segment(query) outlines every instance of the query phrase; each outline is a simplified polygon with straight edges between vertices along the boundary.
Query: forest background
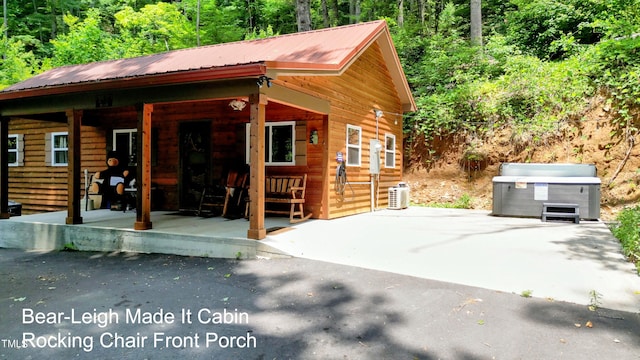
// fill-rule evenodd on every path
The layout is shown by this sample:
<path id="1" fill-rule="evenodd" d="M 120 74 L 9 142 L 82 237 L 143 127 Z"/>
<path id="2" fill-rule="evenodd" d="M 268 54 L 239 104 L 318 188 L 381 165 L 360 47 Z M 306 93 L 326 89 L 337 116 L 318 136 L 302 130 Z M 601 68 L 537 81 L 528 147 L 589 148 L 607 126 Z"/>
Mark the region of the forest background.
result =
<path id="1" fill-rule="evenodd" d="M 412 202 L 458 207 L 491 208 L 491 180 L 502 162 L 559 162 L 595 164 L 602 179 L 602 216 L 606 221 L 618 221 L 612 230 L 622 239 L 630 259 L 640 259 L 638 228 L 640 221 L 640 155 L 636 148 L 640 126 L 640 2 L 636 0 L 209 0 L 160 2 L 149 0 L 3 0 L 2 23 L 0 38 L 0 89 L 57 66 L 138 56 L 183 48 L 264 37 L 381 19 L 386 19 L 419 110 L 404 116 L 405 179 L 410 183 Z"/>

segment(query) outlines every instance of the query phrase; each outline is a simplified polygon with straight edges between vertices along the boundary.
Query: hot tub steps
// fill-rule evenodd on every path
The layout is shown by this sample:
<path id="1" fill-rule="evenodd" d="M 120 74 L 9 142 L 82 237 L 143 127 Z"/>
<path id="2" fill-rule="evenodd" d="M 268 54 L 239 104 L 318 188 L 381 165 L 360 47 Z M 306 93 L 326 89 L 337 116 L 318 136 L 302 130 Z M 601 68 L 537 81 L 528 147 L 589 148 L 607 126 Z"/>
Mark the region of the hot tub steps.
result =
<path id="1" fill-rule="evenodd" d="M 562 203 L 543 203 L 542 217 L 542 221 L 546 222 L 550 220 L 571 220 L 578 225 L 580 221 L 579 204 Z"/>

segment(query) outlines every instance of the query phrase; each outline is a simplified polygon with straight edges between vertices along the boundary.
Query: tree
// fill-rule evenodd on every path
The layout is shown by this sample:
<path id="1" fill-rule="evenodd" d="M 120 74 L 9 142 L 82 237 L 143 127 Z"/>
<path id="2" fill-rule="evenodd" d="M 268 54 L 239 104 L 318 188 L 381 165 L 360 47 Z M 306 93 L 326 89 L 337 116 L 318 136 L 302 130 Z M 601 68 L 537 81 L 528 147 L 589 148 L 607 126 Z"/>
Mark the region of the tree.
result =
<path id="1" fill-rule="evenodd" d="M 119 30 L 120 36 L 122 56 L 129 57 L 149 54 L 195 46 L 196 42 L 194 29 L 189 21 L 175 5 L 161 2 L 153 5 L 147 5 L 137 12 L 129 6 L 116 14 L 116 30 Z"/>
<path id="2" fill-rule="evenodd" d="M 39 70 L 38 62 L 32 51 L 25 51 L 25 44 L 16 38 L 8 39 L 4 34 L 0 38 L 0 52 L 4 58 L 0 63 L 0 90 L 7 86 L 26 79 L 36 74 Z"/>
<path id="3" fill-rule="evenodd" d="M 523 51 L 543 59 L 562 59 L 565 55 L 565 51 L 562 47 L 562 43 L 571 42 L 578 44 L 593 44 L 599 40 L 600 36 L 591 25 L 597 17 L 604 5 L 601 0 L 567 0 L 563 1 L 553 0 L 511 0 L 518 8 L 507 13 L 505 18 L 507 25 L 506 33 L 511 43 L 517 45 Z"/>
<path id="4" fill-rule="evenodd" d="M 246 32 L 243 26 L 244 19 L 246 11 L 245 8 L 237 6 L 245 6 L 246 2 L 238 2 L 230 3 L 223 0 L 209 0 L 205 1 L 195 0 L 184 0 L 181 4 L 185 15 L 188 21 L 192 22 L 191 29 L 195 29 L 196 35 L 196 45 L 206 45 L 241 40 Z M 198 3 L 200 16 L 198 21 Z"/>
<path id="5" fill-rule="evenodd" d="M 98 9 L 92 9 L 87 12 L 87 17 L 82 21 L 77 17 L 70 15 L 64 16 L 64 22 L 70 29 L 68 33 L 59 35 L 56 39 L 50 40 L 54 47 L 53 51 L 52 66 L 59 66 L 73 64 L 79 64 L 115 58 L 111 34 L 102 30 L 101 25 L 101 18 Z"/>
<path id="6" fill-rule="evenodd" d="M 310 4 L 310 0 L 296 0 L 296 15 L 298 28 L 298 32 L 308 31 L 311 30 L 311 17 Z"/>
<path id="7" fill-rule="evenodd" d="M 470 14 L 471 12 L 470 21 L 470 36 L 471 44 L 475 46 L 482 46 L 482 25 L 481 0 L 470 0 Z"/>

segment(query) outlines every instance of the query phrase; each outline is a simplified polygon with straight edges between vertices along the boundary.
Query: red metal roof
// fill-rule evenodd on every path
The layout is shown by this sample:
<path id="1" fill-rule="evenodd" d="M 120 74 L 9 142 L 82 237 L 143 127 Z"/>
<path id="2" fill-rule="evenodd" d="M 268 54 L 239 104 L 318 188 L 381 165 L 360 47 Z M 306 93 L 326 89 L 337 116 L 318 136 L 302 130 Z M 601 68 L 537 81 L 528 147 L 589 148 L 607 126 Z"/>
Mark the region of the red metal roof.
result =
<path id="1" fill-rule="evenodd" d="M 40 96 L 55 93 L 66 93 L 85 90 L 88 86 L 92 88 L 128 87 L 155 84 L 183 83 L 216 79 L 228 79 L 263 75 L 268 70 L 272 72 L 285 71 L 339 72 L 364 49 L 383 34 L 385 39 L 385 48 L 391 49 L 392 55 L 387 59 L 395 59 L 389 66 L 397 81 L 398 90 L 403 98 L 415 106 L 391 41 L 387 26 L 383 20 L 291 34 L 261 39 L 220 44 L 172 51 L 140 57 L 60 67 L 50 70 L 0 91 L 0 100 L 24 97 Z"/>
<path id="2" fill-rule="evenodd" d="M 68 66 L 53 69 L 7 88 L 3 92 L 80 83 L 102 81 L 197 70 L 261 63 L 267 64 L 269 68 L 296 69 L 338 70 L 365 44 L 387 25 L 382 21 L 367 23 L 292 34 L 248 41 L 235 42 L 173 51 L 140 57 Z"/>

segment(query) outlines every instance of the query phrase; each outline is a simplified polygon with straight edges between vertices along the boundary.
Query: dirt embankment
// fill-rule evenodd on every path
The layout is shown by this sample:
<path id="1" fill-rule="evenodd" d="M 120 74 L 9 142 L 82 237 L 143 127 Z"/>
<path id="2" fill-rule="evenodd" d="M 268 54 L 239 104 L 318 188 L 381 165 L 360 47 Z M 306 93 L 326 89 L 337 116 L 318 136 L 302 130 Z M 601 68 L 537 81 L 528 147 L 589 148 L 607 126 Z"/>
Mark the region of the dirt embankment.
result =
<path id="1" fill-rule="evenodd" d="M 416 141 L 407 148 L 407 164 L 404 177 L 411 189 L 411 200 L 415 203 L 437 203 L 454 202 L 465 194 L 471 196 L 473 208 L 491 210 L 492 204 L 492 178 L 498 174 L 500 164 L 504 162 L 557 163 L 574 163 L 595 164 L 601 181 L 601 218 L 606 221 L 614 220 L 618 212 L 626 206 L 634 206 L 640 197 L 640 137 L 611 136 L 615 130 L 611 125 L 612 114 L 602 98 L 595 98 L 582 118 L 560 126 L 555 133 L 544 140 L 535 142 L 520 137 L 516 139 L 510 129 L 499 129 L 483 139 L 475 139 L 466 134 L 437 139 L 427 147 L 423 141 Z"/>

